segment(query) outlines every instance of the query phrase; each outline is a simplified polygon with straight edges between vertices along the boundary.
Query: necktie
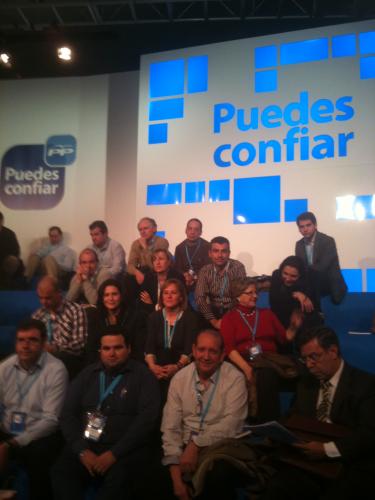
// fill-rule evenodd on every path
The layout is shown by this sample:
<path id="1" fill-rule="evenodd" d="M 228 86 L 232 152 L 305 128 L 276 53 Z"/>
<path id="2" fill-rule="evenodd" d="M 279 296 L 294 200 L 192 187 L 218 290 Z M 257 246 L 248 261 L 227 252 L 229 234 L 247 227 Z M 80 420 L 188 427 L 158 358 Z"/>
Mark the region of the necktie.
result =
<path id="1" fill-rule="evenodd" d="M 317 419 L 324 422 L 328 420 L 330 412 L 331 401 L 330 400 L 331 389 L 332 385 L 329 381 L 321 382 L 321 385 L 320 385 L 322 397 L 316 411 L 316 415 Z"/>

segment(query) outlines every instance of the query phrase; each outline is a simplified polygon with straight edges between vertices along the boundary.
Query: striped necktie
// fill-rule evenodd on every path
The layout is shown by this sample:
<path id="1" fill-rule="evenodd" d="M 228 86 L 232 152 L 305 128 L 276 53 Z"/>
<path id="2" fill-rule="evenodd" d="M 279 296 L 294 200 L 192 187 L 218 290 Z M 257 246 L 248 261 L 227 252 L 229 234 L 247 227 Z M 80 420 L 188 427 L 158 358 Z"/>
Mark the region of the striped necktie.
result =
<path id="1" fill-rule="evenodd" d="M 316 415 L 317 419 L 323 422 L 327 421 L 329 417 L 331 404 L 330 398 L 332 385 L 329 381 L 324 381 L 326 382 L 321 382 L 320 387 L 322 397 L 316 411 Z"/>

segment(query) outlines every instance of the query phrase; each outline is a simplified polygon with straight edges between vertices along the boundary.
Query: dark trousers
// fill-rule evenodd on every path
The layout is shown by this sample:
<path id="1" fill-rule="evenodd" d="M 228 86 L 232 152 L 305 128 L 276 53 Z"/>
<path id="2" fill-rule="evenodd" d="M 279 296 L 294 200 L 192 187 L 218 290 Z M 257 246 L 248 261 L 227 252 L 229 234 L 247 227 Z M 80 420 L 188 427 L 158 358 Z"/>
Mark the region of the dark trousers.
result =
<path id="1" fill-rule="evenodd" d="M 279 390 L 280 380 L 279 376 L 275 370 L 271 368 L 260 368 L 256 370 L 257 406 L 258 404 L 257 415 L 257 421 L 261 423 L 273 420 L 277 420 L 280 416 L 280 405 Z"/>
<path id="2" fill-rule="evenodd" d="M 206 474 L 204 488 L 201 494 L 195 499 L 200 500 L 236 500 L 237 496 L 236 490 L 244 485 L 246 482 L 244 477 L 238 469 L 225 460 L 219 460 L 215 461 L 211 470 Z"/>

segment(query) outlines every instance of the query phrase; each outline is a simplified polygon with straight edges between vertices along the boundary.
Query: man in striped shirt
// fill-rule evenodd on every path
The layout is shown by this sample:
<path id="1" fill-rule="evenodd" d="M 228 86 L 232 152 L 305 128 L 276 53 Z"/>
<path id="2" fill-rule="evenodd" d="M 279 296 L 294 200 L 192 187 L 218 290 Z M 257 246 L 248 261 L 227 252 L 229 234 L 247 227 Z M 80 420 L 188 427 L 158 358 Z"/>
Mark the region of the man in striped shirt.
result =
<path id="1" fill-rule="evenodd" d="M 247 277 L 244 265 L 240 262 L 230 258 L 230 244 L 228 239 L 222 236 L 217 236 L 211 240 L 209 254 L 212 263 L 206 265 L 200 270 L 195 292 L 195 298 L 199 311 L 212 327 L 219 330 L 222 316 L 233 307 L 235 303 L 235 299 L 231 295 L 230 290 L 232 281 Z"/>

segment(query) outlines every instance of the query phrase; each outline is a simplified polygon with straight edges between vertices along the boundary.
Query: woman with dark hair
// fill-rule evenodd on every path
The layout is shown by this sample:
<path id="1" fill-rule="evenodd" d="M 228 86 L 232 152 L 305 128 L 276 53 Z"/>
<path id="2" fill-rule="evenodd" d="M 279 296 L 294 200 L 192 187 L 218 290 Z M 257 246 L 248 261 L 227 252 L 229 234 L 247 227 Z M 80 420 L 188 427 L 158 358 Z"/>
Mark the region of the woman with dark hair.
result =
<path id="1" fill-rule="evenodd" d="M 119 282 L 114 279 L 108 279 L 102 283 L 98 290 L 98 299 L 96 307 L 91 315 L 91 326 L 86 347 L 86 363 L 96 362 L 99 358 L 98 351 L 100 347 L 100 340 L 102 335 L 105 331 L 117 326 L 119 331 L 123 332 L 128 336 L 131 346 L 132 357 L 138 359 L 143 360 L 143 356 L 145 337 L 145 328 L 142 329 L 140 323 L 130 309 L 126 307 L 125 299 L 125 295 Z"/>
<path id="2" fill-rule="evenodd" d="M 321 323 L 319 302 L 316 295 L 310 285 L 306 268 L 303 262 L 299 257 L 293 256 L 288 256 L 280 265 L 279 269 L 275 270 L 272 275 L 269 296 L 271 309 L 278 318 L 285 328 L 289 327 L 293 315 L 300 315 L 303 321 L 303 326 L 314 326 Z"/>
<path id="3" fill-rule="evenodd" d="M 298 327 L 298 322 L 286 330 L 270 309 L 257 309 L 256 304 L 258 295 L 255 281 L 250 277 L 233 282 L 231 289 L 232 295 L 236 300 L 237 304 L 233 309 L 224 315 L 221 325 L 221 333 L 223 337 L 226 354 L 231 362 L 237 366 L 244 374 L 249 384 L 249 415 L 257 418 L 258 422 L 276 419 L 280 416 L 279 391 L 279 377 L 292 378 L 297 376 L 297 367 L 293 360 L 278 353 L 280 347 L 293 340 L 296 331 Z"/>
<path id="4" fill-rule="evenodd" d="M 180 369 L 189 364 L 194 340 L 199 328 L 198 317 L 195 312 L 188 309 L 187 293 L 185 287 L 181 281 L 176 279 L 167 279 L 161 287 L 159 302 L 159 310 L 154 312 L 149 316 L 148 325 L 148 332 L 145 349 L 145 360 L 150 369 L 161 382 L 162 394 L 166 399 L 166 390 L 173 375 Z"/>
<path id="5" fill-rule="evenodd" d="M 152 262 L 153 270 L 146 273 L 143 283 L 140 287 L 139 300 L 140 309 L 150 314 L 153 310 L 160 308 L 158 303 L 161 289 L 166 280 L 174 278 L 179 280 L 184 284 L 184 276 L 172 267 L 173 259 L 172 255 L 165 249 L 159 249 L 154 251 L 151 258 Z"/>

